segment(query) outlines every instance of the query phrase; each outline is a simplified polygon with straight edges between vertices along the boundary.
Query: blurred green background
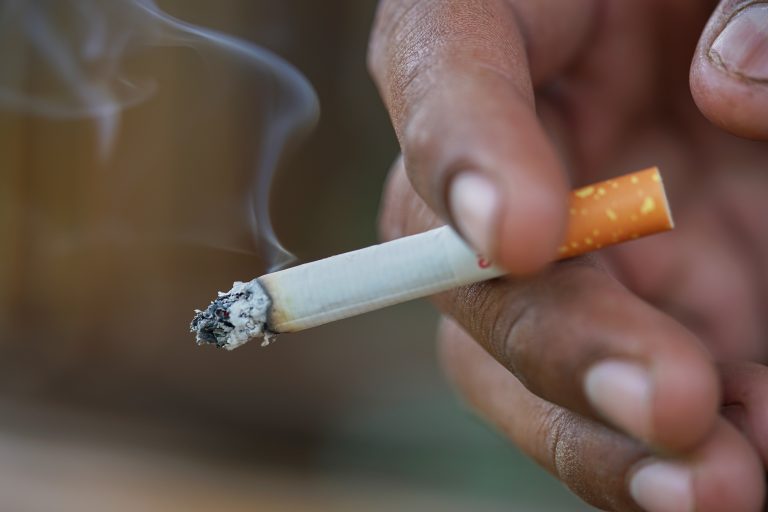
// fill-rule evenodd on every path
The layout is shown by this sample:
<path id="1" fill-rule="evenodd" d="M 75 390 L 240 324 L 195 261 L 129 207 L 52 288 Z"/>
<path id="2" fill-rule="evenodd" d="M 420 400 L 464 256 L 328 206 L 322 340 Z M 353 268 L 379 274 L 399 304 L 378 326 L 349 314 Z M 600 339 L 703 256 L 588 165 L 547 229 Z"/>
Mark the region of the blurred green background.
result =
<path id="1" fill-rule="evenodd" d="M 126 59 L 126 67 L 157 82 L 151 98 L 122 112 L 117 136 L 107 158 L 100 156 L 98 130 L 88 118 L 39 116 L 12 104 L 0 105 L 0 320 L 5 335 L 0 346 L 0 509 L 7 510 L 473 510 L 577 510 L 587 508 L 463 406 L 441 374 L 434 354 L 433 337 L 437 316 L 427 303 L 407 304 L 282 338 L 267 350 L 250 344 L 232 353 L 196 347 L 187 329 L 193 308 L 206 305 L 216 291 L 265 272 L 267 263 L 243 230 L 240 210 L 221 211 L 222 198 L 241 202 L 261 131 L 251 123 L 269 100 L 250 82 L 261 78 L 240 61 L 210 63 L 207 56 L 192 47 L 144 49 Z M 373 0 L 216 0 L 166 0 L 159 5 L 174 16 L 269 48 L 296 66 L 316 88 L 323 112 L 318 127 L 280 168 L 273 186 L 272 220 L 283 244 L 305 261 L 375 243 L 379 193 L 398 148 L 389 121 L 365 68 L 366 44 L 375 8 Z M 46 80 L 45 61 L 34 61 L 34 51 L 5 33 L 21 56 L 18 61 L 0 61 L 0 72 L 32 58 L 21 74 L 26 85 Z M 99 2 L 74 2 L 97 10 Z M 201 190 L 219 198 L 207 203 Z"/>

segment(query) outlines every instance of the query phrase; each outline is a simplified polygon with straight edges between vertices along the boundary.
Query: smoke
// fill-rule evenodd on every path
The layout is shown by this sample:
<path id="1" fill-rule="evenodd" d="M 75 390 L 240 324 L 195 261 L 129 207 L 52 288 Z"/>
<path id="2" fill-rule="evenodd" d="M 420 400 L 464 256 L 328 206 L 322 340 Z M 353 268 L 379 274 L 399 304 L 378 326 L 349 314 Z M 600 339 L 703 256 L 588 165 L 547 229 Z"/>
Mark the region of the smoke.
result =
<path id="1" fill-rule="evenodd" d="M 159 86 L 154 77 L 132 74 L 126 63 L 131 57 L 151 48 L 191 48 L 203 59 L 214 61 L 226 60 L 251 67 L 258 75 L 260 100 L 258 126 L 259 140 L 254 141 L 255 159 L 250 186 L 245 198 L 245 216 L 259 250 L 273 269 L 285 266 L 293 257 L 280 243 L 273 230 L 269 214 L 270 187 L 286 146 L 296 141 L 314 126 L 319 112 L 316 95 L 307 80 L 291 65 L 266 49 L 228 35 L 187 23 L 165 13 L 151 0 L 0 0 L 0 108 L 53 119 L 91 119 L 95 122 L 98 151 L 102 159 L 110 158 L 119 134 L 121 118 L 128 109 L 144 103 L 156 94 Z"/>

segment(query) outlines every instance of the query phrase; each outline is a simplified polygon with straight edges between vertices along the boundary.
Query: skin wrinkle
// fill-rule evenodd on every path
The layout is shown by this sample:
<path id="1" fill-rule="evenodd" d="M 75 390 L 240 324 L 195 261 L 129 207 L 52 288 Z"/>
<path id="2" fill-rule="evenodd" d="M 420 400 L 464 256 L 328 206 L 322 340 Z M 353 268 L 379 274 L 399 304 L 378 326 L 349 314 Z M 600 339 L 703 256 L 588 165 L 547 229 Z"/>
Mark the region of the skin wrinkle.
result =
<path id="1" fill-rule="evenodd" d="M 431 11 L 428 7 L 440 0 L 421 0 L 408 3 L 402 2 L 380 2 L 375 18 L 367 56 L 369 69 L 372 75 L 385 85 L 390 85 L 387 81 L 387 73 L 393 69 L 391 55 L 388 50 L 394 46 L 391 42 L 397 42 L 410 33 L 419 30 L 419 24 L 427 18 Z M 403 29 L 407 21 L 413 18 L 412 12 L 417 11 L 417 18 L 419 23 L 413 24 L 410 31 Z M 387 72 L 382 76 L 381 71 Z"/>
<path id="2" fill-rule="evenodd" d="M 585 418 L 580 417 L 558 406 L 548 421 L 546 443 L 550 452 L 550 462 L 553 474 L 563 482 L 576 494 L 594 507 L 625 510 L 630 506 L 631 500 L 624 489 L 618 486 L 619 493 L 614 483 L 589 467 L 583 457 L 583 445 L 586 441 L 591 442 L 595 429 L 607 430 Z M 612 480 L 624 481 L 624 474 L 613 475 Z M 641 458 L 646 452 L 638 450 L 637 459 Z M 595 486 L 591 484 L 597 479 L 601 485 Z M 626 443 L 623 438 L 618 444 Z M 631 463 L 623 467 L 632 467 Z"/>
<path id="3" fill-rule="evenodd" d="M 574 424 L 572 417 L 564 408 L 555 407 L 544 423 L 547 434 L 546 439 L 546 445 L 549 449 L 551 465 L 557 478 L 565 482 L 577 482 L 581 481 L 580 475 L 574 478 L 574 474 L 583 472 L 583 467 L 580 463 L 575 451 L 571 445 L 573 436 L 571 431 Z M 579 494 L 578 489 L 573 490 Z"/>
<path id="4" fill-rule="evenodd" d="M 474 333 L 476 338 L 485 341 L 484 349 L 503 365 L 527 387 L 526 374 L 518 368 L 519 358 L 514 355 L 513 347 L 517 347 L 519 339 L 518 330 L 525 326 L 534 310 L 531 300 L 519 300 L 525 294 L 519 282 L 514 284 L 515 293 L 503 293 L 508 287 L 496 280 L 489 283 L 480 283 L 461 288 L 452 293 L 449 310 L 466 311 L 472 313 L 464 316 L 468 331 Z M 497 286 L 505 286 L 500 291 Z M 501 301 L 497 300 L 501 295 Z"/>
<path id="5" fill-rule="evenodd" d="M 605 509 L 620 510 L 637 510 L 623 485 L 637 462 L 647 456 L 647 451 L 639 444 L 564 408 L 542 400 L 536 430 L 536 437 L 542 439 L 546 458 L 538 462 L 547 469 L 570 489 L 591 505 Z M 584 447 L 592 442 L 596 429 L 609 436 L 608 440 L 622 448 L 629 446 L 631 450 L 626 459 L 620 463 L 621 470 L 610 478 L 595 471 L 584 458 Z M 601 484 L 597 487 L 591 484 L 596 480 Z"/>
<path id="6" fill-rule="evenodd" d="M 386 84 L 392 105 L 393 121 L 395 127 L 399 132 L 408 114 L 408 106 L 412 98 L 422 98 L 431 81 L 425 79 L 431 74 L 433 67 L 439 62 L 433 58 L 438 49 L 431 42 L 437 41 L 437 35 L 434 28 L 430 24 L 428 20 L 429 12 L 429 5 L 420 7 L 420 14 L 411 20 L 412 25 L 396 41 L 385 72 L 387 76 Z"/>
<path id="7" fill-rule="evenodd" d="M 516 344 L 516 340 L 521 339 L 520 330 L 528 326 L 531 321 L 531 316 L 536 316 L 535 309 L 530 301 L 525 301 L 511 317 L 507 318 L 508 315 L 498 315 L 492 326 L 492 332 L 496 334 L 490 340 L 498 340 L 497 346 L 493 348 L 496 354 L 497 359 L 515 375 L 526 388 L 529 388 L 530 383 L 526 377 L 526 372 L 522 371 L 519 365 L 519 360 L 515 357 L 512 349 Z"/>
<path id="8" fill-rule="evenodd" d="M 491 282 L 478 283 L 461 288 L 453 292 L 449 292 L 451 296 L 449 303 L 454 304 L 450 309 L 456 311 L 474 312 L 475 314 L 463 316 L 465 328 L 481 340 L 493 340 L 492 332 L 493 326 L 497 320 L 502 307 L 496 300 L 497 296 L 491 284 Z M 494 347 L 488 345 L 486 349 L 494 353 Z"/>
<path id="9" fill-rule="evenodd" d="M 450 76 L 446 72 L 446 62 L 451 62 L 451 66 L 463 63 L 462 69 L 484 66 L 502 75 L 514 84 L 513 76 L 504 70 L 511 63 L 518 62 L 526 56 L 516 53 L 516 44 L 508 36 L 500 25 L 507 26 L 500 20 L 496 20 L 493 15 L 497 12 L 482 4 L 465 15 L 463 10 L 470 4 L 459 2 L 448 2 L 445 7 L 441 2 L 416 2 L 399 21 L 388 23 L 377 24 L 375 40 L 387 40 L 388 29 L 398 36 L 390 37 L 394 51 L 384 53 L 389 54 L 389 58 L 378 57 L 382 50 L 376 45 L 372 46 L 370 62 L 374 75 L 382 85 L 397 132 L 403 135 L 403 120 L 409 117 L 409 109 L 420 103 L 425 94 L 438 85 L 434 76 Z M 496 5 L 504 5 L 503 10 L 513 15 L 508 3 L 496 1 Z M 472 35 L 464 38 L 456 35 L 466 33 Z M 381 68 L 382 60 L 386 62 L 386 67 Z"/>
<path id="10" fill-rule="evenodd" d="M 418 0 L 407 4 L 392 2 L 382 2 L 374 23 L 374 32 L 368 54 L 368 67 L 386 103 L 396 131 L 398 131 L 405 112 L 406 94 L 397 85 L 410 83 L 418 77 L 419 67 L 422 63 L 420 58 L 409 59 L 411 55 L 423 57 L 432 49 L 428 42 L 432 34 L 430 21 L 433 7 L 440 0 Z M 392 13 L 386 11 L 393 9 L 393 4 L 397 9 Z M 391 44 L 383 44 L 391 40 Z M 394 48 L 392 52 L 387 50 Z"/>
<path id="11" fill-rule="evenodd" d="M 520 15 L 519 8 L 513 0 L 507 0 L 510 10 L 512 16 L 515 20 L 515 24 L 520 32 L 521 37 L 525 53 L 526 61 L 529 65 L 532 61 L 531 48 L 531 31 L 524 18 Z"/>
<path id="12" fill-rule="evenodd" d="M 406 115 L 404 104 L 406 98 L 416 104 L 422 92 L 415 93 L 411 96 L 408 92 L 413 86 L 414 81 L 424 80 L 423 76 L 430 74 L 430 68 L 438 68 L 442 59 L 437 58 L 435 63 L 429 63 L 428 56 L 439 55 L 442 47 L 449 46 L 453 51 L 455 45 L 450 44 L 453 40 L 446 40 L 447 34 L 454 33 L 449 30 L 439 31 L 430 23 L 424 23 L 428 10 L 431 5 L 421 9 L 417 21 L 412 22 L 412 30 L 401 29 L 408 35 L 396 38 L 394 45 L 397 49 L 390 60 L 387 69 L 390 73 L 390 79 L 386 81 L 387 89 L 396 91 L 397 98 L 394 104 L 398 122 Z M 486 31 L 479 34 L 473 32 L 472 47 L 479 46 L 482 51 L 469 53 L 474 65 L 487 68 L 507 79 L 513 85 L 519 77 L 509 73 L 503 62 L 482 60 L 487 54 L 496 55 L 496 51 L 487 51 L 498 48 L 500 39 L 503 43 L 507 38 L 500 38 L 496 31 Z M 516 18 L 518 27 L 523 31 L 522 38 L 525 49 L 530 50 L 530 37 L 526 37 L 525 31 L 531 30 L 520 17 L 517 6 L 512 2 L 507 2 L 511 16 Z M 503 55 L 516 55 L 515 46 L 510 43 Z M 493 13 L 490 9 L 484 8 L 484 17 L 493 19 Z M 582 38 L 586 42 L 591 36 L 589 28 Z M 419 91 L 428 89 L 430 84 L 426 83 L 419 86 Z M 530 57 L 527 51 L 524 57 L 528 63 Z M 454 61 L 456 56 L 454 52 L 449 56 Z M 517 56 L 515 60 L 521 60 L 524 56 Z M 577 55 L 577 51 L 572 51 L 572 55 Z M 410 50 L 415 47 L 421 50 Z M 599 2 L 593 2 L 596 7 Z M 426 69 L 419 66 L 428 66 Z"/>
<path id="13" fill-rule="evenodd" d="M 508 330 L 505 337 L 501 338 L 503 346 L 499 357 L 510 366 L 517 369 L 518 377 L 527 389 L 536 394 L 540 394 L 541 386 L 540 380 L 543 374 L 538 374 L 536 370 L 539 350 L 552 341 L 553 337 L 547 336 L 548 330 L 541 328 L 542 324 L 546 324 L 552 321 L 546 319 L 549 308 L 539 300 L 527 300 L 515 318 L 516 322 L 508 326 Z"/>
<path id="14" fill-rule="evenodd" d="M 430 81 L 425 79 L 428 75 L 432 74 L 436 63 L 433 59 L 424 58 L 434 50 L 426 50 L 420 51 L 416 48 L 411 52 L 403 50 L 401 58 L 402 70 L 391 79 L 397 82 L 397 87 L 390 88 L 390 113 L 395 131 L 402 146 L 405 145 L 408 121 L 414 119 L 413 111 L 419 102 L 413 102 L 412 98 L 423 98 L 429 89 Z"/>

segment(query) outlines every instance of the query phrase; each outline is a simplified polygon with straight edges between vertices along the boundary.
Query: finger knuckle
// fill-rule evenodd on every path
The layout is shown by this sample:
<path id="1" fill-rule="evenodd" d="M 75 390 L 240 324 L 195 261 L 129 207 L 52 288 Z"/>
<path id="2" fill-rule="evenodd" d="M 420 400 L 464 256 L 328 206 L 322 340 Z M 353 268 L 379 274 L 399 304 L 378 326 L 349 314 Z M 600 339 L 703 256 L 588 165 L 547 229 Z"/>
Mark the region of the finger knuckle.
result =
<path id="1" fill-rule="evenodd" d="M 570 412 L 563 408 L 552 405 L 540 427 L 545 432 L 546 444 L 551 467 L 558 478 L 565 482 L 570 482 L 579 471 L 581 463 L 575 442 L 576 437 L 573 432 L 575 423 L 573 416 Z"/>
<path id="2" fill-rule="evenodd" d="M 464 287 L 454 296 L 452 309 L 461 313 L 465 326 L 484 346 L 489 353 L 516 376 L 525 385 L 525 374 L 522 370 L 520 364 L 522 354 L 521 343 L 527 339 L 534 310 L 525 298 L 525 294 L 519 289 L 521 285 L 495 280 L 475 284 Z"/>
<path id="3" fill-rule="evenodd" d="M 521 382 L 530 390 L 529 374 L 535 370 L 532 359 L 532 351 L 530 345 L 535 337 L 533 333 L 535 329 L 536 315 L 536 309 L 528 300 L 521 304 L 508 308 L 510 313 L 502 316 L 494 327 L 493 337 L 495 349 L 504 365 L 511 369 Z"/>

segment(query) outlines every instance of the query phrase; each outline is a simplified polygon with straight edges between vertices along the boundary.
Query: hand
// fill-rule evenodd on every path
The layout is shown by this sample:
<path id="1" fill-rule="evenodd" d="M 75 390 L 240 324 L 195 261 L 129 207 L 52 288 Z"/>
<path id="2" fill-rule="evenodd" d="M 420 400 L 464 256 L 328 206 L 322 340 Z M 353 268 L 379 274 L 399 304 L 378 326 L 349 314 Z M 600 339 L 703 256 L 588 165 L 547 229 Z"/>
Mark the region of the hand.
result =
<path id="1" fill-rule="evenodd" d="M 768 51 L 748 50 L 749 42 L 767 44 L 768 6 L 725 1 L 711 17 L 702 1 L 628 0 L 621 2 L 537 0 L 382 1 L 371 43 L 370 65 L 393 120 L 404 153 L 390 180 L 381 221 L 385 238 L 397 237 L 451 221 L 473 245 L 518 276 L 537 271 L 552 258 L 566 222 L 565 199 L 570 180 L 578 185 L 655 164 L 662 166 L 679 228 L 674 232 L 607 251 L 603 255 L 561 263 L 537 275 L 477 285 L 437 298 L 439 307 L 454 320 L 441 330 L 446 366 L 471 403 L 588 502 L 607 508 L 660 510 L 659 496 L 704 510 L 752 510 L 764 499 L 763 472 L 755 434 L 741 433 L 718 415 L 722 376 L 711 360 L 766 359 L 764 298 L 768 296 L 768 233 L 760 220 L 768 218 L 768 146 L 743 140 L 712 126 L 703 116 L 732 132 L 757 139 L 768 139 Z M 498 363 L 466 342 L 472 336 Z M 759 420 L 744 412 L 742 426 Z M 752 379 L 753 386 L 768 388 L 763 379 Z"/>

